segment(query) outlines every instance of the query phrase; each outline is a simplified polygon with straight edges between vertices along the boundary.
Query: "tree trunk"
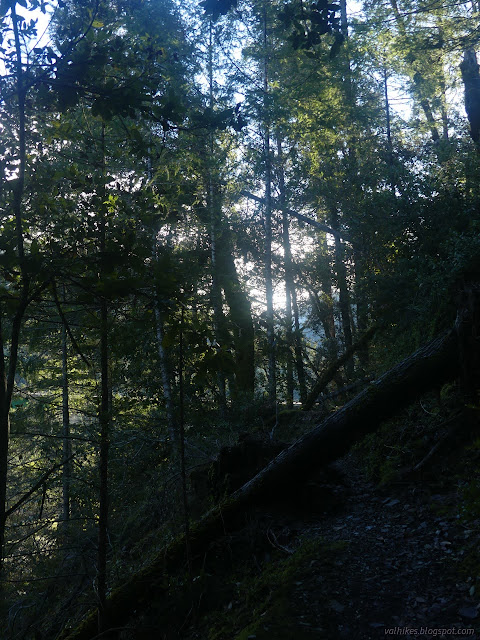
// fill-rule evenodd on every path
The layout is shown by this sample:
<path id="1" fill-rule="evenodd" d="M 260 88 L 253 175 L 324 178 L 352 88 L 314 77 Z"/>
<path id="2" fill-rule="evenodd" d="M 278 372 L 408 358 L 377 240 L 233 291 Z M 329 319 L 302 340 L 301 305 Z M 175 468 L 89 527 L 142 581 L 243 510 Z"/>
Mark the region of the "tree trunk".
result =
<path id="1" fill-rule="evenodd" d="M 106 299 L 102 299 L 100 313 L 100 358 L 101 380 L 101 395 L 99 411 L 100 437 L 99 478 L 100 485 L 99 494 L 98 546 L 97 559 L 97 592 L 99 604 L 98 611 L 98 633 L 102 633 L 109 627 L 108 616 L 106 609 L 107 577 L 108 520 L 109 516 L 109 491 L 108 470 L 110 435 L 110 404 L 108 368 L 108 311 Z"/>
<path id="2" fill-rule="evenodd" d="M 303 283 L 308 292 L 312 307 L 314 307 L 323 328 L 327 345 L 327 350 L 332 357 L 335 357 L 337 353 L 336 334 L 333 299 L 332 284 L 332 271 L 330 261 L 329 248 L 325 234 L 319 234 L 317 237 L 318 242 L 317 259 L 317 267 L 319 284 L 322 295 L 321 300 L 317 292 L 307 280 L 303 277 Z M 302 277 L 301 272 L 297 271 L 297 274 Z"/>
<path id="3" fill-rule="evenodd" d="M 232 392 L 234 396 L 244 396 L 248 401 L 253 397 L 255 378 L 254 349 L 254 328 L 250 301 L 240 282 L 235 264 L 233 252 L 233 246 L 230 229 L 224 228 L 217 244 L 217 253 L 218 273 L 220 281 L 230 313 L 230 320 L 233 333 L 235 353 L 235 388 Z"/>
<path id="4" fill-rule="evenodd" d="M 448 105 L 446 91 L 446 84 L 444 76 L 442 72 L 441 87 L 441 108 L 442 132 L 442 136 L 444 140 L 449 140 L 449 126 L 448 109 Z"/>
<path id="5" fill-rule="evenodd" d="M 223 307 L 222 292 L 220 282 L 221 278 L 219 273 L 218 256 L 218 241 L 220 237 L 220 210 L 218 198 L 211 174 L 209 176 L 209 183 L 208 206 L 210 210 L 210 245 L 211 267 L 212 284 L 211 285 L 211 300 L 213 311 L 213 321 L 215 338 L 218 345 L 223 346 L 227 344 L 229 336 L 226 327 L 226 320 L 223 311 Z M 226 388 L 226 377 L 224 372 L 220 368 L 217 372 L 217 381 L 219 397 L 219 407 L 221 415 L 225 416 L 227 403 Z"/>
<path id="6" fill-rule="evenodd" d="M 3 338 L 3 326 L 1 312 L 0 308 L 0 578 L 2 577 L 3 569 L 3 563 L 5 555 L 6 502 L 8 455 L 10 430 L 9 414 L 10 404 L 8 398 L 5 360 Z"/>
<path id="7" fill-rule="evenodd" d="M 265 211 L 264 215 L 265 241 L 265 260 L 264 264 L 265 278 L 266 300 L 267 358 L 268 362 L 267 371 L 267 385 L 268 401 L 272 407 L 276 405 L 276 356 L 274 320 L 272 261 L 272 199 L 271 190 L 272 182 L 270 136 L 270 108 L 268 67 L 269 61 L 267 16 L 266 0 L 263 1 L 263 53 L 264 57 L 263 82 L 264 154 L 265 176 Z"/>
<path id="8" fill-rule="evenodd" d="M 345 101 L 349 116 L 347 125 L 350 129 L 348 133 L 348 144 L 350 171 L 349 179 L 353 204 L 350 204 L 347 198 L 344 214 L 348 212 L 352 220 L 361 220 L 360 203 L 362 199 L 362 191 L 358 180 L 359 170 L 357 154 L 357 142 L 352 124 L 355 118 L 356 102 L 356 89 L 352 76 L 352 68 L 349 47 L 347 4 L 346 0 L 340 0 L 341 30 L 345 40 L 344 53 L 344 68 Z M 345 349 L 351 348 L 352 342 L 353 319 L 351 313 L 344 259 L 344 249 L 339 239 L 335 244 L 335 256 L 339 290 L 340 304 Z M 354 292 L 357 314 L 357 328 L 360 333 L 366 331 L 366 306 L 362 300 L 360 283 L 363 278 L 363 270 L 360 263 L 361 249 L 360 252 L 357 239 L 354 246 L 355 256 L 355 287 Z M 354 374 L 354 359 L 347 360 L 346 373 L 351 378 Z M 335 228 L 339 227 L 338 214 L 335 210 L 332 214 Z M 369 356 L 364 352 L 361 356 L 364 367 Z"/>
<path id="9" fill-rule="evenodd" d="M 218 172 L 214 170 L 215 148 L 214 133 L 213 128 L 209 134 L 209 157 L 207 161 L 207 168 L 208 174 L 207 181 L 208 185 L 207 204 L 210 215 L 211 271 L 212 279 L 211 298 L 213 310 L 215 339 L 219 345 L 224 346 L 226 337 L 225 320 L 223 312 L 223 304 L 217 260 L 217 245 L 220 229 L 222 211 L 218 186 Z M 213 59 L 213 32 L 212 19 L 209 23 L 208 65 L 209 85 L 209 107 L 212 114 L 214 109 Z M 226 390 L 226 375 L 220 368 L 217 372 L 217 381 L 219 393 L 219 407 L 221 415 L 225 416 L 227 403 Z"/>
<path id="10" fill-rule="evenodd" d="M 294 397 L 293 357 L 292 350 L 293 346 L 292 315 L 292 306 L 290 288 L 286 284 L 285 293 L 285 303 L 286 307 L 285 314 L 285 343 L 286 347 L 285 354 L 286 361 L 285 363 L 286 385 L 286 405 L 288 409 L 293 409 Z"/>
<path id="11" fill-rule="evenodd" d="M 307 396 L 306 385 L 306 380 L 303 355 L 302 334 L 300 326 L 298 304 L 295 286 L 293 285 L 290 293 L 291 295 L 294 323 L 294 341 L 295 363 L 297 373 L 297 377 L 299 385 L 299 390 L 301 403 L 303 404 Z"/>
<path id="12" fill-rule="evenodd" d="M 214 327 L 214 333 L 217 344 L 221 347 L 225 346 L 228 335 L 225 325 L 225 319 L 223 311 L 223 304 L 218 269 L 217 248 L 218 226 L 214 220 L 212 220 L 211 229 L 211 257 L 212 279 L 211 300 L 213 309 Z M 224 371 L 218 368 L 217 375 L 217 381 L 219 397 L 218 403 L 221 416 L 225 416 L 227 404 L 226 385 L 226 377 Z"/>
<path id="13" fill-rule="evenodd" d="M 108 332 L 108 305 L 106 297 L 102 296 L 100 300 L 100 402 L 98 415 L 100 430 L 99 472 L 99 505 L 98 528 L 97 571 L 98 625 L 98 633 L 102 634 L 109 628 L 108 612 L 106 607 L 107 589 L 107 561 L 109 506 L 109 476 L 108 472 L 110 437 L 110 410 Z M 100 261 L 99 281 L 102 282 L 106 274 L 105 262 L 107 213 L 105 206 L 106 194 L 105 184 L 106 180 L 105 151 L 105 123 L 102 122 L 101 134 L 102 168 L 102 184 L 100 190 L 99 206 L 100 214 L 100 241 L 99 245 Z"/>
<path id="14" fill-rule="evenodd" d="M 249 508 L 272 501 L 282 500 L 287 493 L 295 495 L 299 485 L 311 474 L 346 453 L 353 444 L 377 429 L 382 422 L 392 416 L 406 404 L 420 394 L 458 376 L 458 343 L 455 330 L 440 336 L 421 348 L 375 381 L 342 408 L 278 455 L 270 464 L 220 505 L 207 513 L 191 532 L 190 544 L 192 554 L 204 559 L 206 550 L 215 539 L 245 523 L 245 513 Z M 116 627 L 122 626 L 142 604 L 150 601 L 154 593 L 155 597 L 168 594 L 168 573 L 180 567 L 185 558 L 185 541 L 182 536 L 164 549 L 152 563 L 133 576 L 122 586 L 115 590 L 107 602 L 111 623 Z M 94 616 L 90 615 L 70 634 L 66 633 L 61 637 L 65 640 L 90 640 L 96 633 Z"/>
<path id="15" fill-rule="evenodd" d="M 343 333 L 344 347 L 347 351 L 352 345 L 352 331 L 350 307 L 350 298 L 347 281 L 347 273 L 344 260 L 344 248 L 342 243 L 339 239 L 335 238 L 335 269 L 337 277 L 337 283 L 339 294 L 339 306 Z M 338 212 L 332 208 L 331 215 L 332 227 L 339 228 Z M 351 378 L 354 372 L 353 362 L 351 360 L 347 365 L 346 371 L 347 375 Z"/>
<path id="16" fill-rule="evenodd" d="M 286 361 L 285 365 L 286 371 L 286 404 L 289 409 L 293 409 L 294 393 L 293 366 L 293 357 L 292 350 L 294 346 L 292 326 L 292 300 L 291 292 L 294 287 L 291 247 L 289 229 L 289 218 L 285 208 L 286 202 L 285 176 L 284 171 L 282 144 L 279 134 L 277 133 L 278 174 L 279 188 L 279 203 L 282 210 L 282 235 L 284 255 L 285 289 L 286 296 L 285 301 L 285 325 Z"/>
<path id="17" fill-rule="evenodd" d="M 387 139 L 387 153 L 388 151 L 387 161 L 389 172 L 393 173 L 393 147 L 391 129 L 391 124 L 390 107 L 388 91 L 388 75 L 386 66 L 384 66 L 383 71 L 384 94 L 385 102 L 386 133 Z M 394 185 L 392 183 L 392 188 Z"/>
<path id="18" fill-rule="evenodd" d="M 335 334 L 335 328 L 333 312 L 333 305 L 320 299 L 317 292 L 308 287 L 307 289 L 311 306 L 315 310 L 317 315 L 321 321 L 325 336 L 325 345 L 328 353 L 331 358 L 335 358 L 337 354 L 337 348 Z M 330 300 L 332 293 L 330 289 Z M 325 294 L 325 291 L 322 286 L 322 290 Z"/>
<path id="19" fill-rule="evenodd" d="M 72 457 L 72 449 L 70 435 L 69 391 L 68 369 L 67 331 L 64 323 L 62 326 L 61 334 L 62 350 L 62 425 L 63 447 L 62 490 L 62 517 L 64 533 L 68 532 L 68 524 L 70 517 L 70 492 L 72 468 L 71 455 Z"/>
<path id="20" fill-rule="evenodd" d="M 167 421 L 167 427 L 171 446 L 174 452 L 177 452 L 178 436 L 178 432 L 171 382 L 170 356 L 164 343 L 165 338 L 164 317 L 162 309 L 158 290 L 156 290 L 154 303 L 157 345 L 165 406 Z"/>
<path id="21" fill-rule="evenodd" d="M 357 332 L 356 337 L 363 334 L 367 330 L 368 322 L 368 303 L 365 297 L 365 288 L 364 284 L 366 275 L 365 256 L 363 251 L 359 250 L 357 244 L 354 252 L 355 296 L 357 324 Z M 358 356 L 361 369 L 365 373 L 369 364 L 369 345 L 368 341 L 364 341 L 358 350 Z M 361 242 L 361 246 L 365 247 L 365 243 Z"/>
<path id="22" fill-rule="evenodd" d="M 475 50 L 471 48 L 465 50 L 463 60 L 460 66 L 465 90 L 465 108 L 470 125 L 470 133 L 477 150 L 480 154 L 480 74 Z"/>
<path id="23" fill-rule="evenodd" d="M 436 338 L 397 365 L 371 384 L 343 407 L 283 452 L 253 479 L 236 493 L 248 494 L 250 502 L 260 502 L 271 498 L 294 480 L 295 483 L 302 482 L 313 470 L 317 470 L 348 452 L 351 446 L 366 435 L 376 430 L 382 422 L 391 417 L 406 404 L 422 393 L 456 377 L 459 370 L 457 339 L 456 331 L 451 331 Z"/>
<path id="24" fill-rule="evenodd" d="M 18 102 L 18 175 L 14 183 L 13 196 L 13 210 L 15 222 L 17 257 L 21 275 L 21 293 L 16 312 L 13 319 L 10 338 L 10 345 L 8 365 L 8 372 L 6 366 L 4 337 L 1 314 L 0 308 L 0 579 L 4 570 L 5 545 L 7 477 L 10 419 L 10 409 L 18 357 L 18 350 L 23 317 L 29 302 L 30 278 L 26 268 L 25 260 L 22 204 L 24 195 L 26 160 L 26 116 L 25 109 L 26 89 L 24 85 L 24 75 L 22 63 L 22 55 L 19 28 L 19 17 L 16 13 L 16 1 L 12 0 L 10 7 L 15 46 L 15 63 L 16 91 Z"/>
<path id="25" fill-rule="evenodd" d="M 214 320 L 214 330 L 217 343 L 221 346 L 227 345 L 230 341 L 228 321 L 223 312 L 222 290 L 230 312 L 230 321 L 232 326 L 236 365 L 234 382 L 229 376 L 229 390 L 233 399 L 243 397 L 249 401 L 253 397 L 255 376 L 254 357 L 254 333 L 250 302 L 240 283 L 235 265 L 232 240 L 230 230 L 223 220 L 218 183 L 218 170 L 214 171 L 213 162 L 215 154 L 214 141 L 214 132 L 209 133 L 209 162 L 207 166 L 207 204 L 210 216 L 211 262 L 212 284 L 211 297 Z M 210 20 L 209 31 L 208 73 L 209 77 L 209 107 L 213 113 L 214 106 L 213 55 L 213 24 Z M 226 377 L 222 371 L 217 371 L 220 410 L 224 413 L 227 405 L 226 390 Z"/>
<path id="26" fill-rule="evenodd" d="M 438 142 L 440 137 L 432 111 L 429 99 L 425 94 L 425 80 L 420 72 L 414 70 L 413 65 L 415 58 L 410 60 L 410 72 L 413 84 L 413 88 L 419 102 L 423 110 L 430 129 L 431 135 L 434 142 Z M 390 0 L 390 4 L 392 9 L 399 32 L 405 40 L 409 39 L 404 19 L 398 7 L 397 0 Z"/>

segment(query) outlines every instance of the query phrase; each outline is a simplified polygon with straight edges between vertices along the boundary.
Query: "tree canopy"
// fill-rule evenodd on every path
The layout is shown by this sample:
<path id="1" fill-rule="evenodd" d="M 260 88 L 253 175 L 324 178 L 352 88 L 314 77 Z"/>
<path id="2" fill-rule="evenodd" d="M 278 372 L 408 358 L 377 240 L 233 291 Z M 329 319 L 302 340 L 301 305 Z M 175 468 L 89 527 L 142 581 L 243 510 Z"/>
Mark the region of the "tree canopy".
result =
<path id="1" fill-rule="evenodd" d="M 318 0 L 187 0 L 2 0 L 0 7 L 0 477 L 0 581 L 7 638 L 56 637 L 94 605 L 98 610 L 98 634 L 109 629 L 106 596 L 141 563 L 142 549 L 132 541 L 161 532 L 164 541 L 190 525 L 191 469 L 215 456 L 220 448 L 250 428 L 274 439 L 281 411 L 313 408 L 318 400 L 361 387 L 455 322 L 459 279 L 478 270 L 480 251 L 480 76 L 477 58 L 479 13 L 476 3 L 365 0 L 362 6 Z"/>

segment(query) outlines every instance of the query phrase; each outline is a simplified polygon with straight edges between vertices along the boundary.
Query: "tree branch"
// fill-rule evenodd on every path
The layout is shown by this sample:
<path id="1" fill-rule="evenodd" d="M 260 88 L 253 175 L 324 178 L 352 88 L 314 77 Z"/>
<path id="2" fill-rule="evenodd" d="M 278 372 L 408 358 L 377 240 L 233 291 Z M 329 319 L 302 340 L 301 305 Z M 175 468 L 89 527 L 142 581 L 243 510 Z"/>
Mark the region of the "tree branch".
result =
<path id="1" fill-rule="evenodd" d="M 325 224 L 319 222 L 301 214 L 292 209 L 282 206 L 272 199 L 271 203 L 272 207 L 276 210 L 282 211 L 290 215 L 295 217 L 299 220 L 341 239 L 349 241 L 345 234 L 342 234 Z M 258 203 L 265 205 L 266 203 L 264 199 L 245 190 L 242 190 L 239 194 Z"/>
<path id="2" fill-rule="evenodd" d="M 354 354 L 358 350 L 364 346 L 373 336 L 378 329 L 378 325 L 373 325 L 349 348 L 339 357 L 332 363 L 326 369 L 314 385 L 307 399 L 302 408 L 303 410 L 307 411 L 311 409 L 320 394 L 330 381 L 333 379 L 340 367 L 344 365 Z"/>
<path id="3" fill-rule="evenodd" d="M 5 512 L 5 518 L 7 518 L 20 508 L 20 506 L 26 502 L 46 481 L 53 473 L 64 465 L 72 460 L 74 457 L 72 454 L 68 459 L 54 465 L 51 469 L 44 473 L 36 483 L 32 486 L 30 490 L 11 507 Z"/>
<path id="4" fill-rule="evenodd" d="M 61 307 L 56 288 L 55 282 L 53 280 L 52 285 L 52 289 L 55 302 L 58 311 L 65 328 L 74 348 L 83 361 L 90 370 L 91 365 L 88 360 L 84 355 L 70 329 L 70 327 Z"/>

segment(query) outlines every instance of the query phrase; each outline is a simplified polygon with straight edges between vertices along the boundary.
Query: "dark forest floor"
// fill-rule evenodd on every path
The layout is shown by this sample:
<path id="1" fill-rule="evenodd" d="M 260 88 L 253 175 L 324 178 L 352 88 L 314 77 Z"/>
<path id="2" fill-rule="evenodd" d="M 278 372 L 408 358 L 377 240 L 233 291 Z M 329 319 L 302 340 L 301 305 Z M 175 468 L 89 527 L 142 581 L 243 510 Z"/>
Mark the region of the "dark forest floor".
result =
<path id="1" fill-rule="evenodd" d="M 480 579 L 479 548 L 480 518 L 471 518 L 460 481 L 442 482 L 438 492 L 439 483 L 419 478 L 380 489 L 365 479 L 359 467 L 356 454 L 351 454 L 337 464 L 344 476 L 341 486 L 327 487 L 332 499 L 325 512 L 314 505 L 310 510 L 304 497 L 290 509 L 276 508 L 258 515 L 244 531 L 231 538 L 232 555 L 240 557 L 249 551 L 238 551 L 242 537 L 252 540 L 250 561 L 253 569 L 244 576 L 241 572 L 222 576 L 217 609 L 211 606 L 214 589 L 207 588 L 204 595 L 210 600 L 204 615 L 199 616 L 196 624 L 184 629 L 180 637 L 209 639 L 234 638 L 238 640 L 268 639 L 339 638 L 374 639 L 392 635 L 411 635 L 440 636 L 443 628 L 446 637 L 480 638 Z M 209 577 L 215 581 L 212 570 Z"/>
<path id="2" fill-rule="evenodd" d="M 157 599 L 153 594 L 147 611 L 141 607 L 130 629 L 121 633 L 121 640 L 334 640 L 338 639 L 375 640 L 388 636 L 469 638 L 480 640 L 480 443 L 477 414 L 474 420 L 464 420 L 455 404 L 449 409 L 426 411 L 425 403 L 409 408 L 371 440 L 366 440 L 321 473 L 316 473 L 291 496 L 278 495 L 275 503 L 245 514 L 244 526 L 212 541 L 202 557 L 193 558 L 191 579 L 185 581 L 186 567 L 170 582 L 170 596 Z M 210 466 L 200 473 L 212 480 Z M 240 449 L 248 460 L 245 440 Z M 224 469 L 232 472 L 231 457 Z M 422 460 L 421 471 L 411 471 Z M 452 433 L 444 428 L 457 425 Z M 237 468 L 245 469 L 241 458 Z M 224 479 L 220 472 L 219 487 Z"/>
<path id="3" fill-rule="evenodd" d="M 337 633 L 340 638 L 379 638 L 395 628 L 425 630 L 425 634 L 433 635 L 441 629 L 472 628 L 478 616 L 477 607 L 480 601 L 475 589 L 476 576 L 462 576 L 462 561 L 472 542 L 476 543 L 480 529 L 480 519 L 467 526 L 461 522 L 459 516 L 460 497 L 457 490 L 431 495 L 428 487 L 420 482 L 389 489 L 387 493 L 375 489 L 374 485 L 365 482 L 358 473 L 353 473 L 351 455 L 344 467 L 350 477 L 351 494 L 347 497 L 342 513 L 326 517 L 311 525 L 308 533 L 329 543 L 341 541 L 347 543 L 334 562 L 337 570 L 329 574 L 328 584 L 323 584 L 321 565 L 304 578 L 304 583 L 293 590 L 292 597 L 302 625 L 321 628 L 327 618 L 329 630 Z"/>

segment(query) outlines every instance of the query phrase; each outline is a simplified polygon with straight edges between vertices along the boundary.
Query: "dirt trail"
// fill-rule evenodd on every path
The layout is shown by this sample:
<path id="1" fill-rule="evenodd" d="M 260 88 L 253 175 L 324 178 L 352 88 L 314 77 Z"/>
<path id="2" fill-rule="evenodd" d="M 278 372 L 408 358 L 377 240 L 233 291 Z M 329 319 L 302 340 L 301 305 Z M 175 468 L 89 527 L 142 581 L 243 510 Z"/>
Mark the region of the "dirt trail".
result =
<path id="1" fill-rule="evenodd" d="M 137 626 L 135 635 L 124 638 L 175 640 L 376 640 L 390 636 L 467 638 L 480 640 L 480 574 L 479 550 L 480 516 L 476 520 L 457 480 L 441 479 L 449 492 L 434 493 L 442 483 L 411 481 L 381 489 L 365 480 L 354 454 L 349 454 L 325 474 L 316 478 L 289 502 L 280 496 L 277 504 L 246 515 L 246 526 L 213 543 L 207 554 L 204 575 L 195 579 L 197 611 L 196 621 L 188 613 L 182 623 L 172 619 L 171 625 L 154 611 Z M 155 634 L 140 635 L 142 625 L 154 629 Z"/>
<path id="2" fill-rule="evenodd" d="M 480 581 L 476 576 L 461 577 L 459 566 L 471 548 L 478 543 L 480 519 L 465 525 L 460 517 L 461 505 L 456 490 L 446 494 L 428 495 L 428 488 L 413 483 L 385 494 L 360 478 L 349 460 L 348 466 L 343 465 L 349 476 L 350 492 L 340 513 L 328 514 L 304 527 L 301 535 L 319 537 L 328 542 L 342 541 L 347 543 L 334 562 L 338 570 L 323 576 L 321 563 L 313 563 L 311 569 L 294 589 L 291 598 L 292 610 L 298 613 L 298 623 L 319 637 L 329 637 L 333 631 L 338 638 L 376 639 L 390 635 L 411 635 L 439 636 L 441 628 L 451 630 L 443 637 L 459 637 L 480 638 L 480 593 L 476 593 L 474 584 Z"/>

